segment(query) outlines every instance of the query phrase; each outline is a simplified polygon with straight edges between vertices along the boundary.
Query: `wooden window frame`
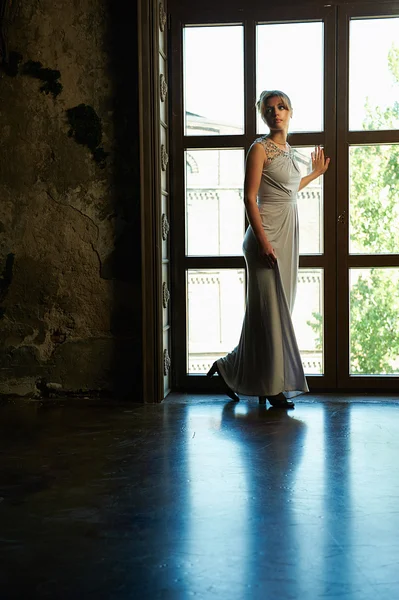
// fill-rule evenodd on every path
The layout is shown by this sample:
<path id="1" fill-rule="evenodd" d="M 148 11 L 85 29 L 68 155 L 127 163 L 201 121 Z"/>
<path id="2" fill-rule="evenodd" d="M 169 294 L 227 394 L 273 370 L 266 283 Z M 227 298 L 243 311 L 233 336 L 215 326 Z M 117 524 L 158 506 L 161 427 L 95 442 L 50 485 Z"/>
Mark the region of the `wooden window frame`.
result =
<path id="1" fill-rule="evenodd" d="M 388 3 L 349 3 L 340 8 L 338 19 L 338 46 L 340 50 L 338 66 L 337 141 L 337 164 L 339 176 L 337 182 L 337 215 L 349 215 L 349 148 L 353 145 L 384 144 L 399 143 L 399 130 L 363 131 L 349 131 L 349 39 L 350 19 L 399 16 L 399 2 Z M 337 228 L 337 262 L 338 266 L 337 315 L 339 326 L 337 330 L 338 346 L 341 350 L 337 356 L 338 373 L 340 373 L 337 389 L 363 391 L 399 390 L 399 377 L 386 375 L 372 376 L 350 375 L 349 337 L 349 311 L 347 307 L 349 299 L 349 273 L 351 268 L 386 267 L 399 267 L 399 254 L 357 255 L 349 253 L 349 220 L 345 218 Z"/>
<path id="2" fill-rule="evenodd" d="M 325 25 L 324 133 L 294 133 L 290 135 L 290 145 L 295 146 L 323 144 L 332 160 L 331 166 L 324 179 L 324 255 L 300 255 L 300 268 L 322 268 L 324 272 L 324 350 L 325 376 L 306 376 L 312 391 L 377 391 L 398 389 L 398 376 L 349 376 L 349 312 L 348 308 L 349 288 L 348 272 L 350 267 L 385 266 L 399 266 L 399 255 L 352 256 L 348 254 L 348 237 L 347 224 L 338 224 L 338 218 L 345 210 L 348 215 L 348 149 L 350 144 L 385 143 L 399 143 L 399 131 L 349 131 L 347 126 L 348 110 L 348 34 L 350 17 L 399 16 L 399 3 L 386 1 L 369 3 L 337 1 L 327 5 L 316 0 L 307 2 L 301 6 L 293 6 L 287 2 L 277 8 L 264 6 L 260 8 L 254 0 L 248 0 L 245 8 L 235 0 L 225 6 L 206 0 L 195 7 L 179 6 L 179 0 L 171 0 L 171 27 L 170 38 L 173 58 L 171 62 L 172 110 L 171 118 L 172 142 L 171 170 L 173 203 L 172 208 L 172 295 L 174 299 L 172 324 L 174 333 L 174 389 L 181 391 L 214 391 L 222 389 L 216 377 L 210 380 L 201 375 L 187 375 L 186 370 L 186 271 L 195 268 L 245 268 L 244 258 L 240 256 L 185 257 L 185 221 L 184 150 L 200 148 L 243 148 L 247 151 L 256 136 L 256 112 L 252 109 L 255 97 L 256 23 L 301 22 L 323 20 Z M 185 25 L 208 25 L 213 24 L 244 24 L 244 103 L 245 125 L 244 134 L 237 136 L 184 136 L 182 30 Z M 304 87 L 307 81 L 304 73 Z"/>

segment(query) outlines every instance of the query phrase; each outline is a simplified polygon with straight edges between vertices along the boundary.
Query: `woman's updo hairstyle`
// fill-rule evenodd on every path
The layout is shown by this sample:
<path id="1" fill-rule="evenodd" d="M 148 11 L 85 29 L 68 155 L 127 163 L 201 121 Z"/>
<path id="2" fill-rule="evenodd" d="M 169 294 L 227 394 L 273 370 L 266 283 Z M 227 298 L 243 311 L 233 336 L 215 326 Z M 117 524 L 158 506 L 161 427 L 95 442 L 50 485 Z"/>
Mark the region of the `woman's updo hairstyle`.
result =
<path id="1" fill-rule="evenodd" d="M 259 99 L 256 103 L 256 106 L 261 116 L 262 120 L 266 123 L 265 112 L 266 104 L 268 100 L 275 97 L 279 98 L 286 109 L 292 112 L 292 106 L 290 98 L 283 92 L 279 90 L 265 90 L 261 92 Z"/>

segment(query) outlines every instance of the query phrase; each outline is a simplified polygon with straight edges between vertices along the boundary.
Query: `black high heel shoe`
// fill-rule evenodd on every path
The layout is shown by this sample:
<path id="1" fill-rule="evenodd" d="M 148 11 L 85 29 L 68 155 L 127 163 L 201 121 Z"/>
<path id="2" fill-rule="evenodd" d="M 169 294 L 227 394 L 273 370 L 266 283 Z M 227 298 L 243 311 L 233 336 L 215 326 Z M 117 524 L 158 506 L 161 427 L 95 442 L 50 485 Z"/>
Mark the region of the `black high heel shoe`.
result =
<path id="1" fill-rule="evenodd" d="M 294 409 L 295 405 L 293 401 L 289 400 L 285 397 L 283 393 L 281 393 L 274 396 L 268 396 L 267 398 L 272 407 L 276 408 L 287 409 Z"/>
<path id="2" fill-rule="evenodd" d="M 265 405 L 266 403 L 266 396 L 259 396 L 259 404 L 261 405 Z"/>
<path id="3" fill-rule="evenodd" d="M 226 395 L 234 401 L 239 403 L 239 398 L 236 393 L 231 390 L 227 385 L 222 376 L 218 368 L 216 361 L 215 361 L 211 367 L 207 374 L 207 377 L 211 377 L 216 373 L 220 376 L 225 386 L 225 391 Z"/>

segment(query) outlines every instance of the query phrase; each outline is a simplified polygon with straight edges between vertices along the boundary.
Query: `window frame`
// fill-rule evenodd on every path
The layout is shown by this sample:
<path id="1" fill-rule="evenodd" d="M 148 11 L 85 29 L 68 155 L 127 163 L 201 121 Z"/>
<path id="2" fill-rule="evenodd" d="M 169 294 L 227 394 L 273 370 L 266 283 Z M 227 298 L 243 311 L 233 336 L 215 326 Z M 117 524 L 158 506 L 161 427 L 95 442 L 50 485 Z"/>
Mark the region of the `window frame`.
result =
<path id="1" fill-rule="evenodd" d="M 399 266 L 399 255 L 384 255 L 372 256 L 373 262 L 368 255 L 348 255 L 348 224 L 339 217 L 348 213 L 348 149 L 350 144 L 399 142 L 399 131 L 359 132 L 348 129 L 349 21 L 350 17 L 365 17 L 399 15 L 399 2 L 355 3 L 347 4 L 341 2 L 331 5 L 311 4 L 300 7 L 289 6 L 283 11 L 278 7 L 253 7 L 250 1 L 246 9 L 237 8 L 233 3 L 226 7 L 213 3 L 212 10 L 203 3 L 195 7 L 179 6 L 176 0 L 172 5 L 171 26 L 171 131 L 172 237 L 173 354 L 174 358 L 173 388 L 179 391 L 214 391 L 222 389 L 220 380 L 186 374 L 187 341 L 187 327 L 186 272 L 190 269 L 215 268 L 246 268 L 243 256 L 220 256 L 189 257 L 185 255 L 185 222 L 184 153 L 185 149 L 216 148 L 244 148 L 245 154 L 256 137 L 256 114 L 253 106 L 256 95 L 256 25 L 266 23 L 287 23 L 324 20 L 324 133 L 294 133 L 290 135 L 290 145 L 295 146 L 322 144 L 331 158 L 331 166 L 324 178 L 324 253 L 320 255 L 300 255 L 299 268 L 322 268 L 324 272 L 324 376 L 307 376 L 310 389 L 314 391 L 375 390 L 398 388 L 398 376 L 349 376 L 349 268 L 356 266 Z M 240 24 L 244 25 L 244 134 L 237 136 L 184 136 L 183 107 L 183 27 L 187 25 Z"/>

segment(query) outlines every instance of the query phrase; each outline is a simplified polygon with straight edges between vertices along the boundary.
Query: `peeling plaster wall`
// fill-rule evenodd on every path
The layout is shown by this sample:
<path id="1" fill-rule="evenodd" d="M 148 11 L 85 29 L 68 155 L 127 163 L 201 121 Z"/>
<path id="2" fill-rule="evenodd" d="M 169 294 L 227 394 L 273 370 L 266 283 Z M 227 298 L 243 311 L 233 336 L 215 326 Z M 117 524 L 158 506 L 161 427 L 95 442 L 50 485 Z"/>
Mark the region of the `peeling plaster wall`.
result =
<path id="1" fill-rule="evenodd" d="M 52 387 L 63 391 L 98 390 L 140 398 L 141 349 L 140 230 L 137 94 L 137 25 L 134 3 L 100 0 L 26 0 L 15 4 L 8 26 L 8 50 L 23 55 L 18 74 L 12 76 L 3 69 L 0 73 L 0 394 L 35 395 L 46 394 Z M 102 168 L 94 159 L 91 150 L 71 137 L 66 111 L 83 103 L 94 109 L 102 124 L 102 148 L 109 153 Z M 59 69 L 62 92 L 56 97 L 40 91 L 42 81 L 23 74 L 23 64 L 30 61 L 41 61 L 43 68 Z"/>

